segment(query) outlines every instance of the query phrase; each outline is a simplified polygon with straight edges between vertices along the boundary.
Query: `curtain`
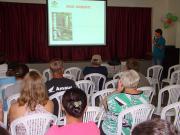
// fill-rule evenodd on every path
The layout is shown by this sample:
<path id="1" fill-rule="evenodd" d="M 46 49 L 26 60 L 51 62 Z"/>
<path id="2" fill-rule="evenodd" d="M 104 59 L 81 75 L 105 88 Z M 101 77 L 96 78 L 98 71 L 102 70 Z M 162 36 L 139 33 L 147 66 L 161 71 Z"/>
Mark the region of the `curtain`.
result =
<path id="1" fill-rule="evenodd" d="M 5 53 L 8 60 L 11 61 L 16 61 L 28 63 L 35 62 L 47 62 L 53 58 L 60 58 L 66 61 L 69 60 L 77 61 L 82 60 L 89 60 L 93 54 L 98 54 L 102 55 L 103 60 L 107 60 L 117 55 L 120 59 L 126 59 L 131 57 L 140 58 L 146 58 L 147 54 L 151 52 L 151 8 L 141 8 L 119 7 L 107 7 L 106 14 L 106 46 L 102 46 L 82 47 L 78 46 L 64 47 L 48 47 L 47 22 L 47 6 L 43 4 L 35 4 L 13 3 L 0 2 L 0 52 Z"/>

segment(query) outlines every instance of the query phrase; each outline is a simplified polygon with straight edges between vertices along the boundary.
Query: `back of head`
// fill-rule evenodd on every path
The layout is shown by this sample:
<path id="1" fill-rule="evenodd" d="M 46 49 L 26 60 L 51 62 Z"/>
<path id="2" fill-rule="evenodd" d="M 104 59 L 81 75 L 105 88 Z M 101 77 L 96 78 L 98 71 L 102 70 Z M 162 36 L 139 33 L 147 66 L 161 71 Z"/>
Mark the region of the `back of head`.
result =
<path id="1" fill-rule="evenodd" d="M 4 128 L 0 126 L 0 135 L 10 135 L 8 131 Z"/>
<path id="2" fill-rule="evenodd" d="M 128 70 L 123 72 L 122 73 L 120 79 L 122 83 L 125 88 L 137 88 L 140 78 L 138 74 L 135 70 Z"/>
<path id="3" fill-rule="evenodd" d="M 26 104 L 27 104 L 27 106 L 31 109 L 29 110 L 34 111 L 37 104 L 45 105 L 47 102 L 48 98 L 47 91 L 45 89 L 45 85 L 42 78 L 41 74 L 37 73 L 39 72 L 33 71 L 31 71 L 24 77 L 23 82 L 22 88 L 21 92 L 20 97 L 18 100 L 19 105 L 22 106 Z"/>
<path id="4" fill-rule="evenodd" d="M 93 65 L 99 65 L 100 66 L 102 62 L 101 55 L 97 54 L 96 54 L 92 56 L 91 63 Z"/>
<path id="5" fill-rule="evenodd" d="M 146 121 L 137 125 L 138 126 L 135 126 L 132 132 L 132 135 L 177 135 L 176 131 L 173 125 L 164 120 L 158 119 L 154 119 L 152 120 Z"/>
<path id="6" fill-rule="evenodd" d="M 29 72 L 29 67 L 27 65 L 23 64 L 19 64 L 15 67 L 14 71 L 15 73 L 15 77 L 18 78 L 23 79 L 25 75 Z"/>
<path id="7" fill-rule="evenodd" d="M 126 65 L 126 66 L 128 70 L 132 69 L 136 71 L 139 71 L 139 63 L 137 59 L 131 58 L 127 60 Z"/>
<path id="8" fill-rule="evenodd" d="M 52 59 L 49 64 L 49 67 L 53 74 L 54 73 L 63 74 L 63 61 L 57 58 L 58 59 Z"/>
<path id="9" fill-rule="evenodd" d="M 87 105 L 87 98 L 85 92 L 78 88 L 72 88 L 68 90 L 64 93 L 62 100 L 62 103 L 64 108 L 66 112 L 67 113 L 71 116 L 75 117 L 76 118 L 81 118 L 83 115 L 85 109 Z"/>

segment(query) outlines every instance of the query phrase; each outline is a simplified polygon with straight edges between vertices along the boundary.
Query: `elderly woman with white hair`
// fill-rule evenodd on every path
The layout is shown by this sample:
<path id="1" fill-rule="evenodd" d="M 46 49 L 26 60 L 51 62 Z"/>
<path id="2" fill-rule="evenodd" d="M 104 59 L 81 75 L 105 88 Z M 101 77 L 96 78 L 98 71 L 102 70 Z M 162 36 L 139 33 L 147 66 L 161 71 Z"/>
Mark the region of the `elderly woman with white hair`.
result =
<path id="1" fill-rule="evenodd" d="M 135 70 L 127 70 L 129 71 L 122 72 L 122 75 L 118 83 L 118 88 L 114 93 L 107 97 L 107 106 L 108 110 L 107 115 L 105 119 L 102 124 L 102 129 L 105 134 L 110 135 L 116 134 L 117 126 L 117 120 L 118 114 L 127 108 L 136 105 L 141 104 L 148 103 L 148 98 L 144 96 L 144 94 L 140 91 L 137 90 L 137 88 L 139 81 L 140 78 L 138 74 Z M 127 118 L 124 119 L 123 127 L 123 131 L 126 135 L 130 134 L 131 124 L 131 120 Z"/>

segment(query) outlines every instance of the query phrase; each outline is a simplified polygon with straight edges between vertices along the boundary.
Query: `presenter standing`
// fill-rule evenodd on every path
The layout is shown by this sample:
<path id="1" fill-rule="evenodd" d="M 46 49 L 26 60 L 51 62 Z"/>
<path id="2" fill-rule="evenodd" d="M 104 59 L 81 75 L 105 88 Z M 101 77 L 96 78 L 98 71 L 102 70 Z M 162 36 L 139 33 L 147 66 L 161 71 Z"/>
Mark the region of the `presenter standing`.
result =
<path id="1" fill-rule="evenodd" d="M 155 35 L 153 41 L 153 59 L 154 65 L 162 65 L 163 63 L 163 61 L 165 53 L 165 44 L 166 42 L 162 35 L 162 30 L 160 29 L 156 29 L 155 31 Z"/>

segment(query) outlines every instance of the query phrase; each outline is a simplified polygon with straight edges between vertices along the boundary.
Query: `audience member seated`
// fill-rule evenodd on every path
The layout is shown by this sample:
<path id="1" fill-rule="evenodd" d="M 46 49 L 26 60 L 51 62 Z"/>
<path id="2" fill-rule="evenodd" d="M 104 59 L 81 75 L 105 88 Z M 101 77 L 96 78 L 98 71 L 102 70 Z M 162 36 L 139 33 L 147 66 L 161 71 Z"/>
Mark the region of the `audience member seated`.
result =
<path id="1" fill-rule="evenodd" d="M 134 127 L 132 133 L 132 135 L 178 135 L 178 133 L 176 131 L 174 126 L 168 122 L 164 120 L 158 119 L 152 119 L 154 120 L 149 120 L 141 123 Z"/>
<path id="2" fill-rule="evenodd" d="M 20 117 L 29 115 L 37 113 L 53 113 L 53 102 L 48 99 L 48 96 L 46 92 L 44 83 L 42 77 L 39 73 L 35 71 L 30 71 L 25 77 L 22 84 L 22 89 L 20 95 L 20 96 L 17 101 L 11 105 L 9 113 L 9 119 L 10 123 L 14 120 Z M 18 129 L 17 134 L 23 134 L 25 129 L 24 128 L 22 125 L 19 125 L 17 131 Z"/>
<path id="3" fill-rule="evenodd" d="M 107 98 L 107 106 L 108 110 L 107 115 L 105 119 L 102 124 L 102 129 L 104 133 L 108 135 L 111 134 L 116 134 L 117 126 L 117 120 L 118 114 L 127 108 L 132 106 L 135 105 L 141 104 L 148 103 L 148 98 L 144 96 L 144 94 L 140 91 L 137 90 L 137 86 L 140 78 L 137 72 L 133 70 L 130 70 L 122 72 L 122 75 L 118 83 L 118 89 L 110 95 Z M 123 131 L 124 131 L 126 135 L 129 135 L 130 133 L 131 123 L 131 119 L 126 118 L 125 120 L 124 118 L 124 124 Z"/>
<path id="4" fill-rule="evenodd" d="M 22 81 L 24 77 L 29 71 L 29 69 L 27 65 L 23 64 L 19 64 L 13 69 L 14 71 L 12 72 L 14 72 L 16 80 L 16 83 L 15 84 L 8 87 L 7 88 L 4 93 L 4 96 L 6 100 L 8 97 L 18 93 L 20 93 L 22 85 Z"/>
<path id="5" fill-rule="evenodd" d="M 131 70 L 132 69 L 136 71 L 136 73 L 137 71 L 140 77 L 140 80 L 138 86 L 139 87 L 150 86 L 149 82 L 145 76 L 141 73 L 139 71 L 139 61 L 138 63 L 137 59 L 131 58 L 132 59 L 128 59 L 126 63 L 126 66 L 127 70 Z"/>
<path id="6" fill-rule="evenodd" d="M 105 66 L 101 66 L 102 60 L 100 55 L 96 54 L 97 55 L 93 55 L 91 61 L 92 66 L 88 67 L 85 67 L 83 71 L 83 74 L 84 76 L 91 73 L 99 73 L 105 75 L 107 78 L 108 73 L 107 68 Z"/>
<path id="7" fill-rule="evenodd" d="M 100 135 L 100 132 L 98 128 L 95 123 L 91 122 L 85 123 L 82 122 L 83 115 L 85 111 L 87 104 L 87 98 L 85 92 L 81 90 L 78 88 L 73 88 L 71 89 L 66 91 L 64 95 L 63 94 L 62 103 L 63 107 L 62 109 L 64 110 L 66 117 L 66 125 L 62 127 L 54 126 L 49 129 L 46 135 L 58 135 L 56 134 L 63 135 Z"/>
<path id="8" fill-rule="evenodd" d="M 76 87 L 76 85 L 74 81 L 63 77 L 63 61 L 59 59 L 54 59 L 50 61 L 49 66 L 50 69 L 52 73 L 52 77 L 53 77 L 52 79 L 46 82 L 46 86 L 48 91 L 48 96 L 50 96 L 58 92 L 67 90 L 71 88 Z M 52 101 L 54 102 L 54 114 L 57 115 L 58 115 L 58 103 L 56 101 Z"/>

